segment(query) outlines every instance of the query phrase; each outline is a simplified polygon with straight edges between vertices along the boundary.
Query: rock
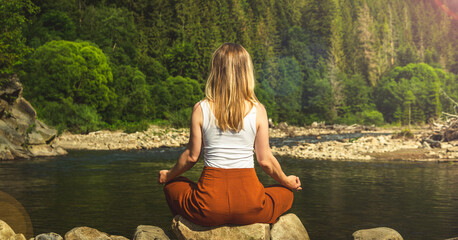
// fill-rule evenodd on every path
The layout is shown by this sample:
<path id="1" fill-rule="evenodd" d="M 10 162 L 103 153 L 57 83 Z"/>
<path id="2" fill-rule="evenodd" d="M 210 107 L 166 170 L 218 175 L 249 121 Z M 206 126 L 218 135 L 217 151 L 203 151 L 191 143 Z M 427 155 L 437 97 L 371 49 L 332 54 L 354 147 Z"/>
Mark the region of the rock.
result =
<path id="1" fill-rule="evenodd" d="M 89 227 L 76 227 L 71 230 L 65 234 L 65 240 L 128 240 L 127 238 L 120 236 L 112 235 L 108 235 L 108 234 Z"/>
<path id="2" fill-rule="evenodd" d="M 441 148 L 441 143 L 438 141 L 433 140 L 429 139 L 424 139 L 423 142 L 425 142 L 430 145 L 431 148 Z"/>
<path id="3" fill-rule="evenodd" d="M 14 158 L 14 156 L 9 149 L 5 146 L 1 145 L 0 148 L 0 159 L 7 160 L 13 160 Z"/>
<path id="4" fill-rule="evenodd" d="M 9 225 L 5 222 L 1 220 L 0 221 L 0 239 L 9 239 L 15 236 L 15 234 L 14 232 Z"/>
<path id="5" fill-rule="evenodd" d="M 12 115 L 16 117 L 16 118 L 20 118 L 26 120 L 27 120 L 32 124 L 36 118 L 37 115 L 35 110 L 32 106 L 27 100 L 22 97 L 20 97 L 14 102 L 12 110 Z"/>
<path id="6" fill-rule="evenodd" d="M 9 124 L 11 123 L 1 120 L 0 121 L 0 135 L 2 135 L 10 141 L 8 142 L 10 142 L 15 145 L 20 145 L 24 144 L 25 140 L 24 136 L 17 131 L 14 127 Z"/>
<path id="7" fill-rule="evenodd" d="M 270 234 L 272 240 L 290 239 L 301 240 L 310 240 L 309 236 L 304 226 L 298 217 L 294 213 L 290 213 L 280 217 L 277 223 L 273 224 Z"/>
<path id="8" fill-rule="evenodd" d="M 38 132 L 34 131 L 28 134 L 28 143 L 32 145 L 46 144 L 46 143 L 42 136 Z"/>
<path id="9" fill-rule="evenodd" d="M 36 112 L 30 103 L 22 97 L 22 85 L 16 75 L 9 76 L 2 74 L 0 77 L 9 79 L 0 87 L 0 144 L 2 144 L 0 151 L 0 160 L 6 159 L 23 158 L 29 158 L 33 156 L 53 156 L 67 153 L 61 150 L 53 149 L 49 147 L 43 147 L 47 144 L 50 144 L 57 134 L 56 130 L 50 128 L 40 121 L 36 119 L 37 115 Z M 27 148 L 31 145 L 40 145 L 40 147 L 33 148 L 31 153 Z"/>
<path id="10" fill-rule="evenodd" d="M 63 240 L 62 236 L 59 235 L 59 234 L 52 232 L 48 233 L 45 233 L 37 235 L 33 240 Z"/>
<path id="11" fill-rule="evenodd" d="M 359 230 L 353 233 L 354 240 L 403 240 L 402 236 L 395 230 L 390 228 L 384 227 L 380 227 L 376 228 Z"/>
<path id="12" fill-rule="evenodd" d="M 269 128 L 271 128 L 275 127 L 275 125 L 272 120 L 273 119 L 269 118 L 268 121 Z"/>
<path id="13" fill-rule="evenodd" d="M 430 145 L 426 142 L 422 142 L 422 147 L 425 149 L 431 149 Z"/>
<path id="14" fill-rule="evenodd" d="M 5 76 L 7 75 L 1 74 L 0 78 L 8 78 L 9 81 L 5 82 L 3 86 L 0 87 L 0 96 L 1 98 L 5 98 L 9 103 L 10 105 L 18 96 L 22 95 L 22 85 L 19 81 L 17 75 Z"/>
<path id="15" fill-rule="evenodd" d="M 35 129 L 43 138 L 46 143 L 47 143 L 54 139 L 57 135 L 57 130 L 50 128 L 44 123 L 38 120 L 36 120 L 35 123 L 36 123 L 36 127 Z"/>
<path id="16" fill-rule="evenodd" d="M 55 149 L 48 145 L 42 144 L 44 145 L 30 145 L 28 149 L 31 154 L 35 157 L 42 156 L 55 156 L 59 155 L 66 154 L 66 151 L 59 147 L 56 149 Z"/>
<path id="17" fill-rule="evenodd" d="M 195 240 L 218 239 L 241 239 L 266 240 L 270 239 L 270 233 L 269 224 L 264 224 L 258 223 L 249 225 L 239 226 L 231 226 L 227 225 L 215 227 L 206 227 L 197 225 L 187 220 L 181 216 L 177 215 L 173 220 L 172 229 L 179 240 L 184 240 L 191 239 Z"/>
<path id="18" fill-rule="evenodd" d="M 108 240 L 110 239 L 108 235 L 109 234 L 104 233 L 92 228 L 86 227 L 76 227 L 71 230 L 65 234 L 65 239 L 68 240 L 80 240 L 93 239 L 104 240 Z"/>
<path id="19" fill-rule="evenodd" d="M 385 145 L 388 144 L 386 140 L 383 136 L 380 136 L 377 138 L 380 143 L 381 144 Z"/>
<path id="20" fill-rule="evenodd" d="M 137 228 L 133 238 L 133 240 L 169 240 L 169 238 L 160 227 L 144 225 L 139 225 Z"/>
<path id="21" fill-rule="evenodd" d="M 453 129 L 452 128 L 448 129 L 448 130 L 444 132 L 444 140 L 446 141 L 450 141 L 457 140 L 458 138 L 458 128 Z"/>
<path id="22" fill-rule="evenodd" d="M 285 129 L 288 128 L 288 124 L 285 122 L 280 122 L 277 127 L 277 128 L 281 129 Z"/>
<path id="23" fill-rule="evenodd" d="M 3 116 L 4 113 L 9 111 L 9 106 L 8 102 L 4 101 L 6 100 L 0 99 L 0 117 L 4 117 Z"/>
<path id="24" fill-rule="evenodd" d="M 15 234 L 15 235 L 9 238 L 8 240 L 26 240 L 26 239 L 23 234 Z"/>
<path id="25" fill-rule="evenodd" d="M 114 235 L 110 235 L 110 239 L 113 240 L 130 240 L 128 238 L 121 236 Z"/>

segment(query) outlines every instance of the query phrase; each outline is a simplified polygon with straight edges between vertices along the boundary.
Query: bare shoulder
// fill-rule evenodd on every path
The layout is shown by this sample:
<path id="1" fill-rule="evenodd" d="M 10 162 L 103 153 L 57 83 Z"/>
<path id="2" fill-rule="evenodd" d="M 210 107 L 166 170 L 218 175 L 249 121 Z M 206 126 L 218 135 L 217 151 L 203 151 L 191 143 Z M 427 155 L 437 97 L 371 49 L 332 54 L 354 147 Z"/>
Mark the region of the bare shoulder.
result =
<path id="1" fill-rule="evenodd" d="M 199 100 L 193 107 L 193 108 L 191 116 L 191 122 L 198 123 L 200 125 L 202 125 L 203 119 L 203 114 L 201 106 Z"/>
<path id="2" fill-rule="evenodd" d="M 265 108 L 263 104 L 259 103 L 256 106 L 256 110 L 258 118 L 259 117 L 263 117 L 267 115 L 266 109 Z"/>
<path id="3" fill-rule="evenodd" d="M 263 104 L 259 103 L 256 106 L 256 124 L 257 132 L 261 131 L 260 130 L 260 127 L 263 127 L 268 126 L 267 115 L 266 109 L 265 108 Z"/>
<path id="4" fill-rule="evenodd" d="M 201 109 L 201 101 L 197 102 L 193 107 L 193 112 L 194 112 Z"/>

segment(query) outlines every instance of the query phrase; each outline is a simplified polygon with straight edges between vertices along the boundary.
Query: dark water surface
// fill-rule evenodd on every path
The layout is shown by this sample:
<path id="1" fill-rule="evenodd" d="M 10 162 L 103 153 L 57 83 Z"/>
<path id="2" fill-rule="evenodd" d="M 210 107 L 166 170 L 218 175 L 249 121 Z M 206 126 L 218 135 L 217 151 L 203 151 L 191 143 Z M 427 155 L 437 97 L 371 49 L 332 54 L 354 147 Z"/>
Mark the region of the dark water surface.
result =
<path id="1" fill-rule="evenodd" d="M 357 133 L 335 134 L 323 134 L 318 136 L 310 135 L 291 136 L 287 137 L 275 138 L 270 138 L 270 146 L 282 147 L 283 146 L 297 146 L 298 144 L 309 143 L 314 143 L 330 141 L 335 141 L 347 139 L 355 139 L 360 138 L 366 136 L 372 136 L 374 137 L 384 135 L 389 135 L 393 133 L 373 132 L 375 133 Z"/>
<path id="2" fill-rule="evenodd" d="M 280 158 L 280 162 L 286 173 L 300 176 L 304 190 L 295 194 L 295 201 L 291 211 L 298 215 L 308 230 L 311 239 L 352 239 L 351 235 L 355 230 L 382 226 L 394 228 L 406 239 L 443 239 L 458 236 L 458 164 L 441 163 L 373 162 L 344 162 L 316 161 Z M 18 200 L 24 206 L 31 218 L 35 234 L 52 231 L 63 235 L 72 228 L 78 226 L 89 226 L 111 234 L 121 235 L 131 238 L 137 226 L 142 224 L 159 226 L 169 231 L 172 216 L 169 211 L 162 192 L 162 187 L 156 184 L 157 170 L 170 168 L 181 153 L 182 149 L 138 151 L 72 151 L 68 156 L 4 162 L 0 162 L 0 190 L 9 194 Z M 201 162 L 184 175 L 196 181 L 203 166 Z M 275 183 L 269 177 L 258 169 L 259 179 L 266 185 Z"/>

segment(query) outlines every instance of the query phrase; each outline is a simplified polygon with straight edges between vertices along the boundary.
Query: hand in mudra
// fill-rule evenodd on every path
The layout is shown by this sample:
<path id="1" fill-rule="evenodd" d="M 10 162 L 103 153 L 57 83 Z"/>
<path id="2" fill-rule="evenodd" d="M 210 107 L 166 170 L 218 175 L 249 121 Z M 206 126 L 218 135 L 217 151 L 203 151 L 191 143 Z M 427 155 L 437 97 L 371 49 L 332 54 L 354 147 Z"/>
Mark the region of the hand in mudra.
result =
<path id="1" fill-rule="evenodd" d="M 167 178 L 168 172 L 169 174 L 169 170 L 161 170 L 160 172 L 159 170 L 158 177 L 158 183 L 160 184 L 164 184 L 166 183 L 168 179 Z"/>
<path id="2" fill-rule="evenodd" d="M 289 189 L 297 191 L 302 190 L 301 185 L 301 183 L 299 177 L 292 175 L 291 175 L 287 177 L 286 187 L 290 188 Z"/>

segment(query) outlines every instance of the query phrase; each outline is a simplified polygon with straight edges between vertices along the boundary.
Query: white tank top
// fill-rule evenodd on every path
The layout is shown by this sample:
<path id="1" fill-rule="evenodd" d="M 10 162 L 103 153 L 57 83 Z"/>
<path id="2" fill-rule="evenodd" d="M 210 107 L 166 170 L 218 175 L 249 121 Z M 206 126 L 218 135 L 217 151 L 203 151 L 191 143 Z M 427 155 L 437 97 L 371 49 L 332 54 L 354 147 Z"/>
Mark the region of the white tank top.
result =
<path id="1" fill-rule="evenodd" d="M 202 130 L 204 154 L 204 162 L 205 166 L 220 168 L 254 168 L 253 154 L 255 137 L 256 135 L 256 106 L 253 107 L 243 120 L 243 129 L 238 133 L 234 131 L 223 131 L 216 126 L 216 120 L 214 115 L 207 100 L 202 100 L 200 103 L 203 114 L 203 123 Z"/>

